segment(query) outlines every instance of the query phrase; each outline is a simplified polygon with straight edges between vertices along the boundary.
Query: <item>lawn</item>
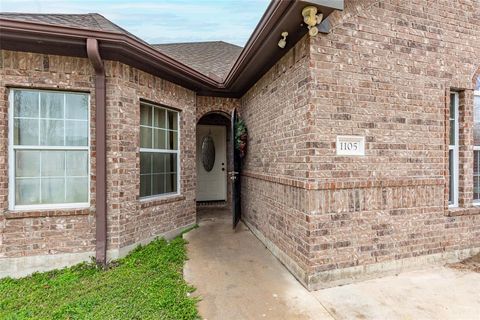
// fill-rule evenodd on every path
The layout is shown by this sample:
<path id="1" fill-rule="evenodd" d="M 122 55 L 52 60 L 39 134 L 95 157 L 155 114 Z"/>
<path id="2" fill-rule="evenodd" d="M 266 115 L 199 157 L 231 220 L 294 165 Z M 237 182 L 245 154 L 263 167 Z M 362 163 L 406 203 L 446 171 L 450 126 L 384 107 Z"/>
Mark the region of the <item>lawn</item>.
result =
<path id="1" fill-rule="evenodd" d="M 188 295 L 194 289 L 183 280 L 182 270 L 186 257 L 186 241 L 179 237 L 169 242 L 160 239 L 133 251 L 126 257 L 115 262 L 106 270 L 97 269 L 95 265 L 84 263 L 70 268 L 42 273 L 37 273 L 29 277 L 18 279 L 7 278 L 0 281 L 0 319 L 143 319 L 198 319 L 196 300 Z"/>

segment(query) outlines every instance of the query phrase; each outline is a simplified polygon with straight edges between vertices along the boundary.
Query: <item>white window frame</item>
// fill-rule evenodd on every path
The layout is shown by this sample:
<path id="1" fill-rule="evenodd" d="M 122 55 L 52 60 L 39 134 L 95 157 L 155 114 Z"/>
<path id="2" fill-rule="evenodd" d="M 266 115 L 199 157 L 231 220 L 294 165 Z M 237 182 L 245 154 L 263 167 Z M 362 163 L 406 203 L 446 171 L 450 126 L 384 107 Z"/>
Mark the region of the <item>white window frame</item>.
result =
<path id="1" fill-rule="evenodd" d="M 450 177 L 450 179 L 453 179 L 453 199 L 451 203 L 449 203 L 449 207 L 458 207 L 459 191 L 458 185 L 459 177 L 459 116 L 459 92 L 450 92 L 450 98 L 453 93 L 454 97 L 454 109 L 455 117 L 454 121 L 455 125 L 455 132 L 454 130 L 455 138 L 454 145 L 450 145 L 450 135 L 448 140 L 449 146 L 449 152 L 453 149 L 453 173 Z M 451 121 L 450 114 L 450 105 L 449 108 L 449 126 Z M 449 185 L 450 188 L 450 182 Z"/>
<path id="2" fill-rule="evenodd" d="M 478 146 L 474 145 L 473 148 L 473 157 L 475 157 L 475 151 L 480 151 L 480 145 Z M 476 91 L 474 91 L 474 104 L 475 102 L 475 97 L 478 97 L 480 100 L 480 90 Z M 480 206 L 480 199 L 473 199 L 473 204 L 477 206 Z M 475 123 L 475 118 L 474 119 L 474 125 Z M 474 110 L 473 110 L 474 112 L 476 111 Z M 475 117 L 475 113 L 474 116 Z M 472 174 L 473 175 L 473 171 Z M 473 176 L 471 177 L 473 178 Z"/>
<path id="3" fill-rule="evenodd" d="M 90 94 L 84 92 L 37 89 L 11 88 L 8 96 L 9 102 L 8 119 L 9 123 L 8 142 L 9 184 L 9 192 L 8 199 L 10 211 L 25 211 L 40 210 L 63 209 L 82 209 L 90 207 L 91 198 L 91 194 L 90 190 L 91 186 L 91 168 L 90 149 L 91 145 L 90 132 L 91 125 L 90 108 Z M 77 147 L 79 146 L 28 146 L 24 145 L 14 146 L 14 91 L 43 92 L 78 93 L 87 94 L 88 98 L 87 114 L 88 124 L 87 146 Z M 15 150 L 36 150 L 40 151 L 45 150 L 52 151 L 56 150 L 71 151 L 87 151 L 87 160 L 88 164 L 87 169 L 88 181 L 87 179 L 88 191 L 88 197 L 87 202 L 77 203 L 42 204 L 22 205 L 15 205 Z"/>
<path id="4" fill-rule="evenodd" d="M 177 158 L 177 166 L 176 170 L 177 176 L 177 191 L 175 192 L 165 193 L 147 196 L 139 197 L 140 201 L 147 201 L 167 198 L 169 197 L 181 195 L 180 176 L 180 157 L 181 153 L 180 150 L 181 142 L 180 127 L 180 123 L 181 111 L 174 109 L 161 105 L 151 103 L 141 100 L 140 102 L 140 106 L 145 105 L 152 107 L 152 122 L 153 120 L 153 108 L 162 109 L 168 111 L 177 112 L 177 150 L 163 149 L 144 148 L 140 147 L 140 153 L 145 152 L 150 153 L 154 153 L 156 152 L 166 154 L 176 154 Z M 157 127 L 142 125 L 141 122 L 139 128 L 142 127 L 152 128 L 152 144 L 153 140 L 154 128 L 158 129 Z M 161 128 L 162 130 L 169 131 L 174 131 L 176 130 L 166 129 Z M 141 146 L 141 140 L 140 143 Z M 140 194 L 140 188 L 139 191 Z"/>

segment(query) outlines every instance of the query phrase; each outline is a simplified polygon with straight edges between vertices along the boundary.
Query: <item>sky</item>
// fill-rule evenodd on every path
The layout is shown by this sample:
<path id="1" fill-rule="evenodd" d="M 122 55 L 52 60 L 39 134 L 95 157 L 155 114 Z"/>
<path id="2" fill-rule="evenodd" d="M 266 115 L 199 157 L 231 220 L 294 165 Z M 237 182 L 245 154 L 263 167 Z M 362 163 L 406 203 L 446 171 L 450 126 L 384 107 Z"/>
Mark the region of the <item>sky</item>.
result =
<path id="1" fill-rule="evenodd" d="M 0 11 L 5 12 L 40 13 L 99 13 L 128 31 L 150 43 L 165 43 L 221 40 L 243 46 L 246 42 L 269 4 L 269 0 L 137 0 L 105 0 L 101 1 L 85 0 L 0 0 Z"/>

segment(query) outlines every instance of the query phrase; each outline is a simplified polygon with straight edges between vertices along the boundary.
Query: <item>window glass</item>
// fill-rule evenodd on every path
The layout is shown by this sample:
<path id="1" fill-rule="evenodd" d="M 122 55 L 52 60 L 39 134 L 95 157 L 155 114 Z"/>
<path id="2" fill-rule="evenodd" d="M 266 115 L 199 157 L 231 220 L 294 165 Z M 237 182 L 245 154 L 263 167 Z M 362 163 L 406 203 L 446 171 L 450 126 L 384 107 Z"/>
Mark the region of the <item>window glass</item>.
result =
<path id="1" fill-rule="evenodd" d="M 473 128 L 474 150 L 473 182 L 473 201 L 480 201 L 480 77 L 478 77 L 476 83 L 476 87 L 474 93 L 474 123 Z"/>
<path id="2" fill-rule="evenodd" d="M 449 115 L 450 123 L 450 135 L 449 133 L 450 141 L 450 145 L 454 145 L 455 143 L 456 122 L 455 115 L 455 95 L 451 95 L 450 98 L 450 117 Z"/>
<path id="3" fill-rule="evenodd" d="M 84 121 L 77 121 L 65 120 L 65 144 L 69 146 L 88 146 L 88 122 Z"/>
<path id="4" fill-rule="evenodd" d="M 453 150 L 449 150 L 449 202 L 452 203 L 453 203 L 454 195 L 454 181 L 453 177 L 454 171 L 454 152 Z"/>
<path id="5" fill-rule="evenodd" d="M 38 102 L 39 96 L 37 92 L 19 90 L 14 92 L 14 112 L 16 117 L 31 117 L 38 118 L 39 114 Z"/>
<path id="6" fill-rule="evenodd" d="M 474 145 L 476 146 L 480 146 L 480 92 L 479 94 L 474 96 Z"/>
<path id="7" fill-rule="evenodd" d="M 64 117 L 64 99 L 65 95 L 63 93 L 55 92 L 40 92 L 40 118 L 49 118 L 54 119 L 52 118 L 63 119 Z"/>
<path id="8" fill-rule="evenodd" d="M 140 196 L 144 197 L 174 193 L 178 193 L 177 181 L 178 177 L 177 169 L 178 165 L 178 112 L 146 103 L 142 103 L 140 109 Z"/>
<path id="9" fill-rule="evenodd" d="M 34 90 L 27 90 L 13 89 L 13 139 L 11 146 L 15 164 L 12 177 L 15 188 L 14 206 L 31 205 L 59 205 L 71 203 L 88 203 L 89 195 L 89 154 L 88 139 L 89 135 L 88 102 L 88 94 Z"/>
<path id="10" fill-rule="evenodd" d="M 166 128 L 166 121 L 165 117 L 166 111 L 165 109 L 155 108 L 153 109 L 154 113 L 154 121 L 153 125 L 158 128 Z"/>
<path id="11" fill-rule="evenodd" d="M 473 181 L 473 199 L 477 201 L 478 200 L 480 200 L 480 150 L 474 150 L 474 160 Z"/>
<path id="12" fill-rule="evenodd" d="M 88 119 L 88 95 L 84 94 L 66 94 L 65 113 L 65 119 L 72 119 L 83 120 Z"/>
<path id="13" fill-rule="evenodd" d="M 457 143 L 458 137 L 458 94 L 452 92 L 450 95 L 450 110 L 449 123 L 450 127 L 449 138 L 449 180 L 449 204 L 453 206 L 457 206 L 458 192 L 457 176 L 458 174 L 458 147 Z"/>

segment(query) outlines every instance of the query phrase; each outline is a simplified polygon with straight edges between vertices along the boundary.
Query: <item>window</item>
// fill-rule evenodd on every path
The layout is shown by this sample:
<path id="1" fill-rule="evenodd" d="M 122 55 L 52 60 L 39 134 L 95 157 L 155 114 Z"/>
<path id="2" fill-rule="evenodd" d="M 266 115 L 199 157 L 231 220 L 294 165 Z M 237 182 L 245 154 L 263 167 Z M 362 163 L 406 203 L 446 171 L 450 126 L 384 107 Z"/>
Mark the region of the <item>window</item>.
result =
<path id="1" fill-rule="evenodd" d="M 13 89 L 10 95 L 10 129 L 9 140 L 10 170 L 10 209 L 49 208 L 89 206 L 89 95 L 84 93 L 72 93 L 52 91 Z"/>
<path id="2" fill-rule="evenodd" d="M 179 116 L 178 112 L 150 104 L 142 102 L 140 113 L 140 197 L 148 197 L 169 194 L 178 194 L 179 176 L 179 134 L 178 130 L 179 126 Z"/>
<path id="3" fill-rule="evenodd" d="M 475 89 L 474 94 L 474 141 L 474 154 L 473 183 L 473 198 L 474 202 L 480 204 L 480 76 L 477 80 Z"/>
<path id="4" fill-rule="evenodd" d="M 459 142 L 458 131 L 458 120 L 459 112 L 458 108 L 459 104 L 459 97 L 458 93 L 450 93 L 450 110 L 449 115 L 450 128 L 449 139 L 449 206 L 458 206 L 458 146 Z"/>

